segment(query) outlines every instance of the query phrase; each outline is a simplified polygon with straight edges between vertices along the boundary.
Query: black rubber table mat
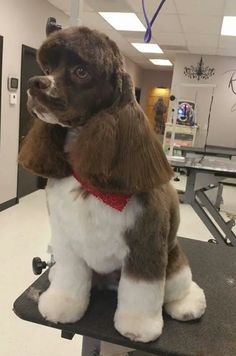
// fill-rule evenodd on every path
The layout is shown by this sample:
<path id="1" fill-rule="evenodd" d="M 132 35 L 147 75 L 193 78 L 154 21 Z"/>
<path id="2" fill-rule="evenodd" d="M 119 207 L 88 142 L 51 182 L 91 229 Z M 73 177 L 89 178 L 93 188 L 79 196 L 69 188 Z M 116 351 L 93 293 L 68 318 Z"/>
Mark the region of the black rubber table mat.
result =
<path id="1" fill-rule="evenodd" d="M 117 294 L 113 291 L 101 291 L 93 290 L 89 308 L 82 320 L 72 324 L 53 324 L 43 319 L 38 310 L 37 303 L 32 298 L 32 287 L 38 290 L 45 291 L 49 285 L 46 272 L 14 302 L 14 311 L 21 319 L 70 332 L 125 346 L 158 355 L 170 355 L 219 356 L 236 356 L 236 248 L 180 238 L 181 243 L 188 256 L 195 281 L 205 290 L 207 301 L 207 312 L 201 320 L 192 322 L 178 322 L 165 315 L 165 321 L 163 333 L 157 341 L 146 344 L 132 342 L 119 334 L 113 327 L 113 318 L 117 302 Z"/>

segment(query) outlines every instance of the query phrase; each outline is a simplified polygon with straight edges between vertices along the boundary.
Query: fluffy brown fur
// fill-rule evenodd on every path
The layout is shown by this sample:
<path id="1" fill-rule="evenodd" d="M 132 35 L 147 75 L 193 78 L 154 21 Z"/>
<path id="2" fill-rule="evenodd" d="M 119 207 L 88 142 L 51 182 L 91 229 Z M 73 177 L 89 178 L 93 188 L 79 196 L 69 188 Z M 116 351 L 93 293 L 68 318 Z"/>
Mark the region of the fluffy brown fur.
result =
<path id="1" fill-rule="evenodd" d="M 176 235 L 179 224 L 179 204 L 176 192 L 170 184 L 165 184 L 149 193 L 142 193 L 137 195 L 139 200 L 144 208 L 144 212 L 136 222 L 133 229 L 126 231 L 125 236 L 126 241 L 130 249 L 130 253 L 126 262 L 125 269 L 125 273 L 136 279 L 155 280 L 162 279 L 171 275 L 176 272 L 188 263 L 187 259 L 177 241 Z"/>
<path id="2" fill-rule="evenodd" d="M 68 176 L 72 174 L 72 169 L 68 162 L 68 159 L 63 149 L 67 130 L 59 125 L 50 125 L 40 120 L 36 119 L 32 127 L 23 142 L 19 155 L 19 163 L 23 165 L 23 167 L 33 173 L 43 177 L 49 177 L 60 178 Z"/>
<path id="3" fill-rule="evenodd" d="M 80 135 L 79 139 L 71 149 L 70 156 L 73 168 L 85 179 L 89 181 L 95 186 L 103 190 L 124 192 L 128 193 L 147 192 L 169 181 L 172 175 L 171 169 L 165 157 L 161 146 L 155 134 L 151 129 L 147 120 L 143 112 L 134 97 L 132 84 L 130 78 L 127 74 L 123 74 L 122 79 L 125 94 L 122 95 L 118 104 L 108 110 L 100 112 L 87 123 Z M 124 104 L 125 98 L 127 94 L 127 102 Z"/>
<path id="4" fill-rule="evenodd" d="M 31 93 L 58 118 L 58 124 L 54 125 L 48 124 L 36 119 L 24 142 L 19 155 L 19 161 L 24 167 L 41 176 L 61 178 L 76 172 L 87 182 L 101 190 L 108 192 L 135 193 L 144 207 L 144 213 L 137 221 L 133 229 L 124 234 L 131 251 L 125 266 L 125 272 L 135 278 L 143 278 L 147 280 L 162 279 L 165 275 L 168 262 L 168 275 L 187 262 L 177 244 L 176 235 L 179 222 L 178 200 L 175 192 L 168 183 L 172 176 L 172 172 L 156 135 L 151 128 L 145 115 L 135 98 L 133 84 L 129 74 L 125 72 L 122 57 L 115 43 L 101 33 L 84 28 L 72 28 L 52 34 L 39 49 L 37 57 L 42 69 L 49 68 L 57 84 L 52 94 L 60 97 L 56 102 L 45 96 L 42 90 L 31 84 Z M 88 79 L 77 81 L 67 73 L 68 68 L 74 68 L 75 64 L 85 66 L 89 74 Z M 61 124 L 80 128 L 76 137 L 65 147 L 68 128 L 60 126 Z"/>

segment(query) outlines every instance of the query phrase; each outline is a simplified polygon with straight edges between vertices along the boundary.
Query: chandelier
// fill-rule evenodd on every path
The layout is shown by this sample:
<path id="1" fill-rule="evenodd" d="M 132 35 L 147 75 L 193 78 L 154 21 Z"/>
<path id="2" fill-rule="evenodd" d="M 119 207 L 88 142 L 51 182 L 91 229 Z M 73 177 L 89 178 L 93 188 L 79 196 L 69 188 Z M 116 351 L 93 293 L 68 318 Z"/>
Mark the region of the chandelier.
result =
<path id="1" fill-rule="evenodd" d="M 191 65 L 190 67 L 185 67 L 184 70 L 184 75 L 190 78 L 191 79 L 197 79 L 198 81 L 201 79 L 208 79 L 215 74 L 215 69 L 204 65 L 203 59 L 202 56 L 199 62 L 198 62 L 196 66 Z"/>

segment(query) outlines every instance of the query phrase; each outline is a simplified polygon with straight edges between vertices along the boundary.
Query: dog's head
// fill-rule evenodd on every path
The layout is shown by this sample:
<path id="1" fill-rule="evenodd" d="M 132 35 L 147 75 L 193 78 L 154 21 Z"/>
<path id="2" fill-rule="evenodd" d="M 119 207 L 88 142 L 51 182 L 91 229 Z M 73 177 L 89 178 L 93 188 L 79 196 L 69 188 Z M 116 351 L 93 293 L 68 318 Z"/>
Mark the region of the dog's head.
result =
<path id="1" fill-rule="evenodd" d="M 40 48 L 37 55 L 38 61 L 45 75 L 33 77 L 29 80 L 28 101 L 28 108 L 31 114 L 46 122 L 53 124 L 60 124 L 63 126 L 75 126 L 85 124 L 90 117 L 101 110 L 112 105 L 119 95 L 121 84 L 121 74 L 124 70 L 122 57 L 116 44 L 105 35 L 84 27 L 78 27 L 58 31 L 50 35 Z"/>
<path id="2" fill-rule="evenodd" d="M 135 99 L 132 80 L 129 75 L 124 69 L 122 56 L 116 44 L 105 35 L 83 27 L 76 27 L 52 33 L 38 51 L 38 60 L 46 76 L 35 77 L 30 80 L 29 98 L 28 105 L 29 111 L 36 117 L 34 125 L 27 136 L 20 152 L 19 161 L 28 169 L 40 175 L 51 177 L 59 177 L 70 175 L 73 171 L 79 173 L 83 179 L 102 190 L 134 193 L 148 191 L 166 182 L 171 178 L 172 172 L 155 134 L 151 128 L 145 115 Z M 79 127 L 80 129 L 76 139 L 70 147 L 64 150 L 68 127 Z"/>

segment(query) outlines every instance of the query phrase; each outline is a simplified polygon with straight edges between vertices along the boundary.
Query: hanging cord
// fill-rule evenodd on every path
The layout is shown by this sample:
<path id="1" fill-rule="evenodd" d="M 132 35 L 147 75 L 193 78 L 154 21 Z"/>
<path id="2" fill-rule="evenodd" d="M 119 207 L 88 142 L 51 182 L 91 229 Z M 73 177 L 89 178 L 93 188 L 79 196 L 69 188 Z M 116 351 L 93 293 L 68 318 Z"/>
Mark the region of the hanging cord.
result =
<path id="1" fill-rule="evenodd" d="M 142 0 L 142 4 L 143 12 L 145 19 L 147 27 L 147 29 L 144 38 L 145 43 L 149 43 L 152 37 L 152 26 L 158 15 L 166 0 L 162 0 L 155 13 L 153 17 L 149 23 L 149 20 L 146 12 L 145 5 L 145 0 Z"/>

